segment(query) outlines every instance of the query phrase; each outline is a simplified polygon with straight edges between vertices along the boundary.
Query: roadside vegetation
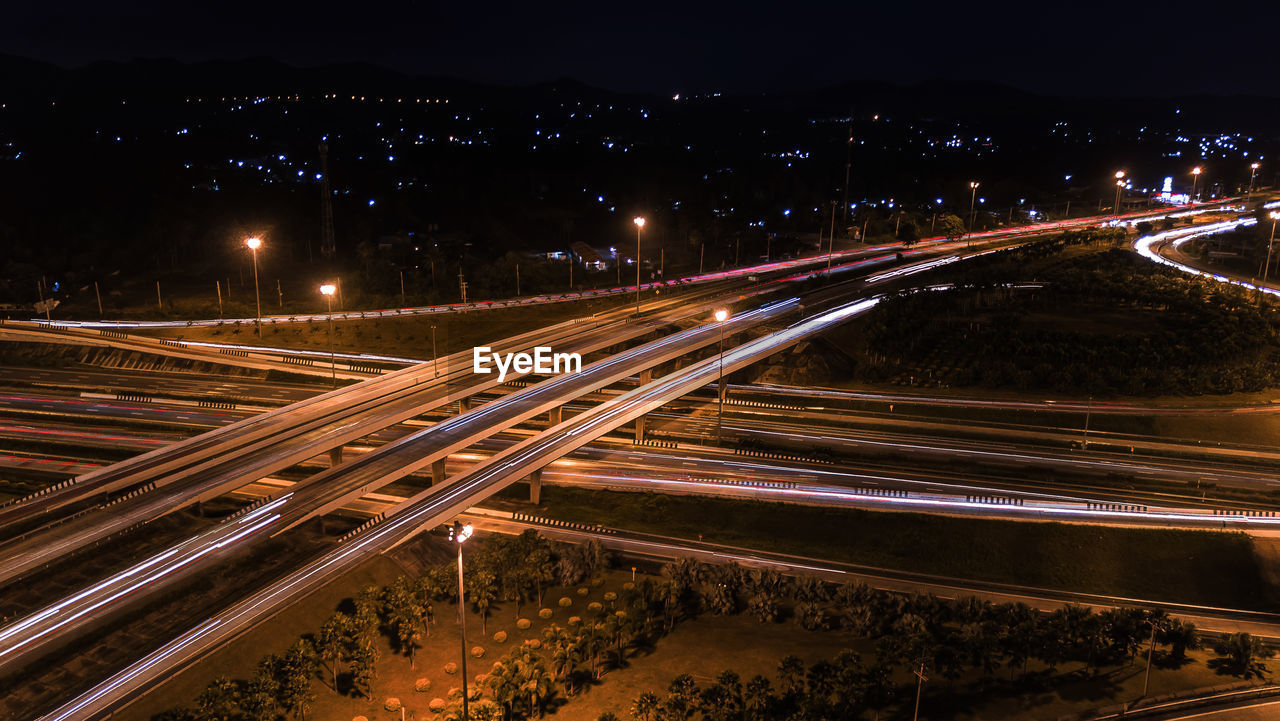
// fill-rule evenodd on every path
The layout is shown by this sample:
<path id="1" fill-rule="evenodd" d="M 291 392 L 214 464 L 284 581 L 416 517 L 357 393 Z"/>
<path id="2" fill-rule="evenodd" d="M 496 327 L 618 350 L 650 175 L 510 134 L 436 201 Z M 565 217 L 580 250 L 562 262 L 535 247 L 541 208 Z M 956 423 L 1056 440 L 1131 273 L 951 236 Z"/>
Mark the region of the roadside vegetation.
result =
<path id="1" fill-rule="evenodd" d="M 1135 396 L 1251 392 L 1280 385 L 1280 324 L 1267 302 L 1233 287 L 1179 273 L 1148 262 L 1127 251 L 1113 248 L 1081 255 L 1064 253 L 1066 247 L 1034 246 L 967 271 L 952 289 L 897 294 L 885 300 L 869 315 L 860 339 L 840 336 L 841 347 L 851 360 L 849 381 L 927 387 L 1031 390 L 1100 396 Z"/>
<path id="2" fill-rule="evenodd" d="M 702 538 L 710 542 L 816 558 L 976 580 L 1107 595 L 1270 611 L 1277 607 L 1276 593 L 1262 578 L 1249 536 L 1239 533 L 1203 531 L 1137 529 L 1090 525 L 990 520 L 838 508 L 826 508 L 739 500 L 543 487 L 542 499 L 546 514 L 558 519 L 683 538 Z"/>
<path id="3" fill-rule="evenodd" d="M 1039 710 L 1081 710 L 1126 693 L 1154 628 L 1154 689 L 1168 691 L 1268 675 L 1267 650 L 1252 637 L 1239 633 L 1212 644 L 1216 655 L 1199 653 L 1202 637 L 1194 625 L 1159 612 L 1122 608 L 1098 612 L 1076 605 L 1045 614 L 1019 603 L 994 604 L 976 597 L 944 598 L 879 591 L 857 582 L 836 585 L 817 577 L 679 559 L 641 576 L 609 571 L 615 560 L 596 540 L 578 545 L 551 543 L 531 530 L 517 537 L 488 536 L 475 545 L 466 565 L 469 718 L 490 721 L 556 716 L 651 721 L 854 718 L 904 712 L 912 704 L 916 669 L 932 677 L 925 700 L 933 718 L 1040 693 Z M 382 717 L 411 710 L 415 718 L 450 721 L 461 718 L 462 698 L 455 567 L 447 562 L 381 586 L 368 586 L 346 601 L 318 627 L 262 658 L 249 678 L 216 678 L 186 704 L 153 716 L 162 720 Z M 701 685 L 689 671 L 670 678 L 672 670 L 695 665 L 704 679 L 713 677 L 706 660 L 723 661 L 723 644 L 713 640 L 728 622 L 736 638 L 759 638 L 759 648 L 737 654 L 742 670 L 726 670 Z M 1064 701 L 1083 684 L 1092 687 L 1092 696 Z M 689 648 L 689 634 L 702 637 L 702 645 Z"/>

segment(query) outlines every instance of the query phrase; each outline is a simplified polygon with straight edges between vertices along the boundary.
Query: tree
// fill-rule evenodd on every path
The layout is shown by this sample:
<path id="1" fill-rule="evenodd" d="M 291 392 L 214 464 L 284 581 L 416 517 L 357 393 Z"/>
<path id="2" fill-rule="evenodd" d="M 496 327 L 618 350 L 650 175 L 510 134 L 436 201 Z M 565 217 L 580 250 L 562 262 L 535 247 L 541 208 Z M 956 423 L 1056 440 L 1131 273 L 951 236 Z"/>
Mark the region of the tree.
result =
<path id="1" fill-rule="evenodd" d="M 425 613 L 421 606 L 420 597 L 411 581 L 406 576 L 400 576 L 395 582 L 386 588 L 382 596 L 382 605 L 385 610 L 388 624 L 401 650 L 409 655 L 411 668 L 415 668 L 415 651 L 421 638 L 423 619 Z"/>
<path id="2" fill-rule="evenodd" d="M 687 721 L 692 717 L 696 710 L 697 689 L 693 679 L 689 674 L 681 674 L 672 680 L 667 695 L 662 704 L 662 717 L 664 721 Z"/>
<path id="3" fill-rule="evenodd" d="M 802 576 L 796 584 L 795 589 L 795 595 L 798 600 L 805 603 L 821 603 L 827 601 L 830 597 L 830 592 L 827 584 L 816 576 Z"/>
<path id="4" fill-rule="evenodd" d="M 506 658 L 494 663 L 486 679 L 486 683 L 490 689 L 490 695 L 496 703 L 503 707 L 505 717 L 510 718 L 513 712 L 513 708 L 519 691 L 519 686 L 512 669 Z"/>
<path id="5" fill-rule="evenodd" d="M 791 697 L 797 696 L 804 692 L 804 676 L 805 668 L 800 658 L 794 655 L 788 655 L 780 660 L 778 668 L 778 676 L 782 694 Z"/>
<path id="6" fill-rule="evenodd" d="M 806 630 L 817 630 L 825 628 L 827 623 L 826 616 L 821 606 L 816 603 L 810 602 L 803 602 L 797 605 L 796 612 L 796 617 L 799 624 Z"/>
<path id="7" fill-rule="evenodd" d="M 481 616 L 482 624 L 482 633 L 487 634 L 487 619 L 493 604 L 497 599 L 498 586 L 495 574 L 491 571 L 484 569 L 480 569 L 470 574 L 467 591 L 474 609 Z"/>
<path id="8" fill-rule="evenodd" d="M 287 650 L 277 669 L 278 693 L 279 704 L 287 711 L 302 719 L 306 719 L 306 713 L 314 699 L 311 689 L 311 681 L 317 669 L 316 651 L 307 640 L 298 640 Z"/>
<path id="9" fill-rule="evenodd" d="M 195 702 L 200 718 L 209 721 L 229 721 L 236 716 L 238 697 L 235 683 L 226 677 L 219 677 L 210 683 L 197 697 Z"/>
<path id="10" fill-rule="evenodd" d="M 321 660 L 330 668 L 332 676 L 332 689 L 337 692 L 338 665 L 346 658 L 346 650 L 350 633 L 351 619 L 347 614 L 337 612 L 330 616 L 322 626 L 316 640 L 316 649 Z"/>
<path id="11" fill-rule="evenodd" d="M 631 717 L 636 721 L 657 721 L 659 713 L 661 709 L 661 701 L 655 693 L 651 692 L 644 692 L 635 699 L 630 710 Z"/>
<path id="12" fill-rule="evenodd" d="M 948 241 L 954 242 L 965 236 L 966 232 L 965 222 L 953 214 L 943 214 L 938 220 L 938 227 L 941 231 Z"/>
<path id="13" fill-rule="evenodd" d="M 1201 642 L 1198 630 L 1193 622 L 1171 619 L 1169 623 L 1157 630 L 1157 640 L 1161 643 L 1169 645 L 1172 658 L 1179 662 L 1183 660 L 1188 649 L 1200 648 Z"/>
<path id="14" fill-rule="evenodd" d="M 1247 678 L 1255 676 L 1262 677 L 1266 672 L 1266 668 L 1260 659 L 1265 650 L 1261 640 L 1247 633 L 1240 632 L 1231 634 L 1218 643 L 1214 650 L 1223 659 L 1214 659 L 1215 665 L 1229 673 Z"/>
<path id="15" fill-rule="evenodd" d="M 278 686 L 273 673 L 273 667 L 277 658 L 269 655 L 260 665 L 258 673 L 248 684 L 240 702 L 241 711 L 245 719 L 249 721 L 268 721 L 276 716 Z"/>
<path id="16" fill-rule="evenodd" d="M 767 718 L 776 700 L 769 680 L 763 676 L 757 675 L 747 682 L 744 691 L 744 706 L 748 721 L 763 721 Z"/>
<path id="17" fill-rule="evenodd" d="M 353 679 L 353 685 L 367 698 L 372 699 L 371 681 L 376 677 L 376 667 L 380 654 L 373 644 L 360 644 L 356 649 L 351 659 L 350 665 Z"/>

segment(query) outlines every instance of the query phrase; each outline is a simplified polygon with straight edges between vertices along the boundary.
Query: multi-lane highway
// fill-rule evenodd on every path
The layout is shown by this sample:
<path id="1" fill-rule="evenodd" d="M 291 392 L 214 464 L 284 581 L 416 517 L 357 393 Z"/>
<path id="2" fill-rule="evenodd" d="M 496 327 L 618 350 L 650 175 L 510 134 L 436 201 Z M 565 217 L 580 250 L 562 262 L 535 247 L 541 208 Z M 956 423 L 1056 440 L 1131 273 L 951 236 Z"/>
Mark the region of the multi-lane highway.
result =
<path id="1" fill-rule="evenodd" d="M 0 668 L 14 668 L 39 655 L 52 638 L 73 636 L 85 624 L 100 623 L 100 612 L 121 596 L 195 570 L 207 559 L 250 539 L 292 524 L 292 519 L 330 510 L 470 444 L 540 413 L 564 406 L 566 401 L 714 342 L 718 333 L 774 322 L 795 309 L 778 304 L 736 314 L 723 329 L 712 326 L 696 327 L 614 355 L 589 366 L 597 374 L 575 384 L 554 378 L 387 444 L 294 487 L 205 534 L 197 535 L 120 575 L 112 576 L 0 631 Z M 331 579 L 358 560 L 403 541 L 612 430 L 655 411 L 661 405 L 706 385 L 721 373 L 729 373 L 853 317 L 875 304 L 874 296 L 817 313 L 790 327 L 773 331 L 666 376 L 590 408 L 508 448 L 388 510 L 385 519 L 287 577 L 206 622 L 68 707 L 74 716 L 110 707 L 149 685 L 158 675 L 180 666 L 248 628 L 288 602 Z M 867 283 L 887 283 L 955 261 L 952 255 L 883 271 L 866 278 Z M 253 479 L 242 467 L 240 475 L 185 499 L 218 496 Z M 483 384 L 470 384 L 463 392 L 446 393 L 445 402 L 471 397 L 484 390 Z M 140 517 L 151 518 L 163 509 L 150 506 Z M 652 326 L 630 337 L 636 339 L 659 328 Z M 867 259 L 844 265 L 867 268 Z M 64 546 L 45 558 L 61 556 Z M 419 366 L 398 373 L 422 372 Z M 312 457 L 320 446 L 309 446 Z M 35 566 L 15 570 L 10 577 Z"/>

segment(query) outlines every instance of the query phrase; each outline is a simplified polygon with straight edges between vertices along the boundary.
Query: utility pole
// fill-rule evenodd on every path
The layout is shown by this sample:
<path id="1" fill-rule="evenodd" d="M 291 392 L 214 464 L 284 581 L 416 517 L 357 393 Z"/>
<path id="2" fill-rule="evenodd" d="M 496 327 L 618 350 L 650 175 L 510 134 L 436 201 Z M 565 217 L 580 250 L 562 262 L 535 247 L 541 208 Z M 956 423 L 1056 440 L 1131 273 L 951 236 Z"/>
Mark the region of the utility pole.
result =
<path id="1" fill-rule="evenodd" d="M 515 266 L 516 295 L 518 298 L 521 294 L 520 285 L 520 275 L 519 266 L 518 262 Z"/>
<path id="2" fill-rule="evenodd" d="M 104 316 L 98 284 L 96 280 L 94 283 L 95 294 L 99 311 L 100 317 Z M 221 302 L 219 302 L 220 312 L 220 320 L 221 318 Z"/>
<path id="3" fill-rule="evenodd" d="M 215 281 L 219 311 L 219 320 L 222 320 L 223 316 L 223 302 L 220 281 Z M 95 282 L 95 292 L 97 286 Z"/>
<path id="4" fill-rule="evenodd" d="M 705 242 L 701 242 L 700 246 L 699 275 L 703 273 L 705 253 Z"/>
<path id="5" fill-rule="evenodd" d="M 402 307 L 407 304 L 406 299 L 405 287 L 404 278 L 404 274 L 403 270 L 399 270 L 400 281 L 401 299 L 401 303 Z"/>
<path id="6" fill-rule="evenodd" d="M 1091 411 L 1092 395 L 1090 394 L 1088 398 L 1088 401 L 1084 426 L 1082 437 L 1082 450 L 1087 450 L 1087 438 Z"/>
<path id="7" fill-rule="evenodd" d="M 37 280 L 38 294 L 40 304 L 45 310 L 47 320 L 51 320 L 48 306 L 45 302 L 43 295 L 43 284 L 42 280 Z"/>
<path id="8" fill-rule="evenodd" d="M 279 309 L 283 310 L 283 299 L 282 288 L 280 278 L 277 282 L 278 300 Z"/>
<path id="9" fill-rule="evenodd" d="M 160 283 L 157 279 L 156 285 L 158 304 L 159 310 L 163 311 L 163 306 L 161 294 Z"/>
<path id="10" fill-rule="evenodd" d="M 438 356 L 436 342 L 436 324 L 431 324 L 432 344 L 432 361 L 433 377 L 438 377 Z"/>
<path id="11" fill-rule="evenodd" d="M 1148 622 L 1151 626 L 1152 630 L 1146 667 L 1144 678 L 1144 685 L 1142 697 L 1146 698 L 1149 687 L 1149 679 L 1152 661 L 1155 642 L 1156 624 L 1149 619 Z"/>
<path id="12" fill-rule="evenodd" d="M 918 714 L 922 688 L 923 683 L 929 679 L 924 672 L 925 667 L 922 661 L 918 670 L 912 672 L 917 676 L 918 682 L 917 689 L 917 693 L 915 701 L 915 709 L 913 715 L 913 721 L 918 721 Z"/>
<path id="13" fill-rule="evenodd" d="M 462 267 L 460 266 L 458 275 L 460 290 L 461 303 L 463 307 L 464 312 L 467 301 L 466 293 L 468 285 L 464 277 Z"/>
<path id="14" fill-rule="evenodd" d="M 831 227 L 829 237 L 827 273 L 828 277 L 831 271 L 834 239 L 835 215 L 835 209 L 836 205 L 835 201 L 832 201 L 831 206 Z"/>
<path id="15" fill-rule="evenodd" d="M 847 227 L 848 223 L 849 190 L 851 166 L 852 130 L 852 111 L 851 109 L 847 138 L 847 151 L 845 169 L 846 169 L 844 185 L 844 198 L 842 214 L 842 225 Z"/>

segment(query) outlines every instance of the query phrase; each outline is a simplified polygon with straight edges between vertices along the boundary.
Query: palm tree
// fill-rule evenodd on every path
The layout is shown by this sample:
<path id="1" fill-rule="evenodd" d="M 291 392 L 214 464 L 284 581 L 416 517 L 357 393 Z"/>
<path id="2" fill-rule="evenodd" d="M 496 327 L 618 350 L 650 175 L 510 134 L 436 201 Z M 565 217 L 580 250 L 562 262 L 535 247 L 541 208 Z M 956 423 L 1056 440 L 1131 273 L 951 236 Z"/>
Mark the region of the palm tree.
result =
<path id="1" fill-rule="evenodd" d="M 772 688 L 769 680 L 763 676 L 757 675 L 746 684 L 744 691 L 744 706 L 747 713 L 747 718 L 751 721 L 763 721 L 774 700 Z"/>
<path id="2" fill-rule="evenodd" d="M 328 665 L 332 674 L 332 688 L 336 693 L 337 689 L 338 664 L 344 659 L 350 631 L 351 621 L 348 615 L 338 611 L 327 619 L 321 628 L 316 641 L 316 649 L 322 661 Z"/>
<path id="3" fill-rule="evenodd" d="M 661 702 L 658 696 L 652 692 L 644 692 L 635 699 L 632 705 L 630 712 L 631 717 L 636 721 L 657 721 L 661 706 Z"/>
<path id="4" fill-rule="evenodd" d="M 1266 671 L 1266 667 L 1258 660 L 1265 650 L 1261 640 L 1247 633 L 1231 633 L 1216 646 L 1215 652 L 1225 657 L 1220 665 L 1225 666 L 1229 672 L 1248 678 L 1255 675 L 1262 676 Z"/>
<path id="5" fill-rule="evenodd" d="M 493 572 L 485 569 L 481 569 L 471 574 L 470 583 L 467 591 L 476 612 L 480 614 L 482 622 L 482 634 L 487 635 L 487 619 L 493 604 L 497 599 L 497 580 Z"/>
<path id="6" fill-rule="evenodd" d="M 1188 621 L 1171 619 L 1169 623 L 1157 631 L 1157 639 L 1160 643 L 1169 644 L 1171 654 L 1174 659 L 1180 661 L 1185 658 L 1185 654 L 1188 649 L 1199 648 L 1201 643 L 1198 630 L 1194 624 Z"/>
<path id="7" fill-rule="evenodd" d="M 800 658 L 794 655 L 788 655 L 779 661 L 778 674 L 783 696 L 796 697 L 804 692 L 804 666 Z"/>
<path id="8" fill-rule="evenodd" d="M 489 686 L 491 698 L 503 708 L 504 719 L 510 719 L 513 714 L 513 708 L 518 690 L 518 684 L 515 679 L 510 665 L 501 661 L 495 662 L 484 683 Z"/>

